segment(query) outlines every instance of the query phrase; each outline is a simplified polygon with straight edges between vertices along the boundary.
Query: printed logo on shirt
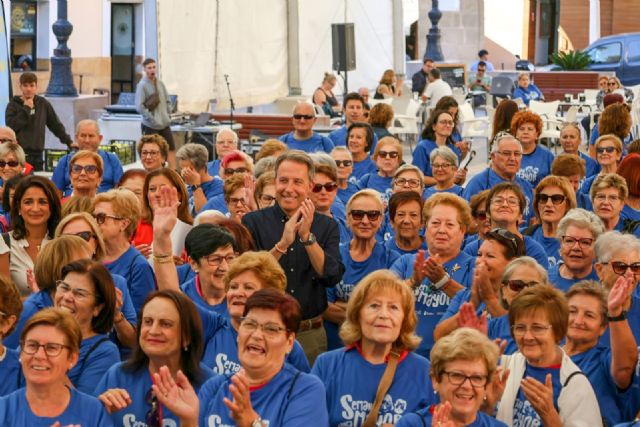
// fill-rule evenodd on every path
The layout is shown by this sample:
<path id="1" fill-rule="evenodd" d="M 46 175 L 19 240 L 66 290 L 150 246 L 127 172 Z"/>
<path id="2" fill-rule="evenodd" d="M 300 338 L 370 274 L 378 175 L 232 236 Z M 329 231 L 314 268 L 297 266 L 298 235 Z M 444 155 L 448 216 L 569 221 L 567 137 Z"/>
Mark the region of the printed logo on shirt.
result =
<path id="1" fill-rule="evenodd" d="M 123 417 L 123 427 L 148 427 L 145 421 L 137 421 L 135 415 L 136 414 L 125 414 Z M 163 419 L 162 427 L 178 427 L 176 421 L 169 419 Z"/>
<path id="2" fill-rule="evenodd" d="M 432 292 L 429 288 L 429 286 L 423 283 L 414 291 L 416 302 L 422 304 L 427 307 L 437 308 L 438 307 L 447 307 L 450 303 L 450 299 L 444 292 L 440 291 Z"/>
<path id="3" fill-rule="evenodd" d="M 342 408 L 341 417 L 345 420 L 337 425 L 340 427 L 357 427 L 363 424 L 372 406 L 372 402 L 361 400 L 354 400 L 351 394 L 347 394 L 340 397 L 340 403 Z M 383 400 L 377 422 L 377 425 L 388 424 L 396 424 L 407 409 L 407 402 L 403 399 L 394 400 L 388 393 Z"/>
<path id="4" fill-rule="evenodd" d="M 215 415 L 210 415 L 207 420 L 207 426 L 210 427 L 234 427 L 237 425 L 235 424 L 224 424 L 220 416 L 213 414 Z M 262 420 L 262 425 L 268 427 L 269 427 L 270 423 L 268 420 Z"/>
<path id="5" fill-rule="evenodd" d="M 337 300 L 347 302 L 355 287 L 355 284 L 348 284 L 341 280 L 335 288 L 335 295 Z"/>
<path id="6" fill-rule="evenodd" d="M 539 427 L 542 425 L 541 420 L 537 413 L 528 400 L 522 400 L 517 398 L 515 401 L 514 408 L 513 427 Z"/>
<path id="7" fill-rule="evenodd" d="M 517 174 L 518 177 L 527 181 L 533 184 L 535 181 L 536 183 L 537 176 L 539 172 L 539 168 L 532 166 L 528 166 L 524 168 L 519 170 Z"/>
<path id="8" fill-rule="evenodd" d="M 213 367 L 213 371 L 218 374 L 229 375 L 237 373 L 241 369 L 241 365 L 231 360 L 229 360 L 227 354 L 219 353 L 215 359 L 215 366 Z"/>
<path id="9" fill-rule="evenodd" d="M 548 259 L 549 267 L 552 267 L 557 265 L 557 260 L 555 256 L 548 256 Z"/>

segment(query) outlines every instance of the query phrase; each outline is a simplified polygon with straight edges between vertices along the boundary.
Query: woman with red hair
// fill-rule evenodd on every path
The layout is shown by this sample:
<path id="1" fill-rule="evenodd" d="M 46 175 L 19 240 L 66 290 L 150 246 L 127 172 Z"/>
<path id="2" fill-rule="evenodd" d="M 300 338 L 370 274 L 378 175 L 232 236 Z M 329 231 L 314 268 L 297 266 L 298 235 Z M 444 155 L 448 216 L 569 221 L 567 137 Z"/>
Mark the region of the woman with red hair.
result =
<path id="1" fill-rule="evenodd" d="M 620 216 L 622 220 L 629 220 L 640 221 L 640 154 L 631 154 L 626 156 L 618 166 L 617 173 L 624 178 L 627 184 L 629 193 L 622 210 Z"/>
<path id="2" fill-rule="evenodd" d="M 538 144 L 538 139 L 542 131 L 543 122 L 537 114 L 529 111 L 523 111 L 515 114 L 511 123 L 511 133 L 521 142 L 523 151 L 522 155 L 521 168 L 517 174 L 520 178 L 530 182 L 534 189 L 543 177 L 550 175 L 551 165 L 554 159 L 553 154 L 547 149 Z"/>

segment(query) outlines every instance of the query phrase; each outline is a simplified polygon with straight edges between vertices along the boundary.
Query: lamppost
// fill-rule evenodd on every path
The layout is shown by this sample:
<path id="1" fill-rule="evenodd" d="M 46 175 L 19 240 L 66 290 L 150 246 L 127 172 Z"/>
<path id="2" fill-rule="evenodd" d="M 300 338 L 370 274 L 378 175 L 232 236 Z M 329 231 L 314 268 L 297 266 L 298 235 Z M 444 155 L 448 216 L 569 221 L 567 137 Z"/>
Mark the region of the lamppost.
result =
<path id="1" fill-rule="evenodd" d="M 52 26 L 53 33 L 56 37 L 58 44 L 54 51 L 54 55 L 51 59 L 51 76 L 47 90 L 46 95 L 56 97 L 76 97 L 78 94 L 73 81 L 73 77 L 71 71 L 71 51 L 66 44 L 73 29 L 72 25 L 67 19 L 67 0 L 58 0 L 58 19 Z"/>
<path id="2" fill-rule="evenodd" d="M 440 44 L 440 31 L 437 25 L 442 16 L 442 14 L 438 7 L 438 0 L 432 0 L 432 9 L 429 11 L 428 16 L 432 24 L 432 25 L 426 37 L 427 39 L 427 45 L 424 58 L 431 58 L 436 62 L 440 62 L 444 60 Z"/>

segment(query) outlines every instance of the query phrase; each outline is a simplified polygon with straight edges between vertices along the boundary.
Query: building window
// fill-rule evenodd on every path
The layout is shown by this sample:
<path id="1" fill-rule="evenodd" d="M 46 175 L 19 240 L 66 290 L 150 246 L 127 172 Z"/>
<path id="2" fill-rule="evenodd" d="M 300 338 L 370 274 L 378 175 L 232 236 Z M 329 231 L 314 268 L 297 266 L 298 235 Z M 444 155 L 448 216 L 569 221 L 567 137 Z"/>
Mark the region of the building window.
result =
<path id="1" fill-rule="evenodd" d="M 15 0 L 11 2 L 11 32 L 10 36 L 11 56 L 11 66 L 14 71 L 27 71 L 36 69 L 37 4 L 36 1 L 31 1 L 27 0 L 21 1 Z"/>

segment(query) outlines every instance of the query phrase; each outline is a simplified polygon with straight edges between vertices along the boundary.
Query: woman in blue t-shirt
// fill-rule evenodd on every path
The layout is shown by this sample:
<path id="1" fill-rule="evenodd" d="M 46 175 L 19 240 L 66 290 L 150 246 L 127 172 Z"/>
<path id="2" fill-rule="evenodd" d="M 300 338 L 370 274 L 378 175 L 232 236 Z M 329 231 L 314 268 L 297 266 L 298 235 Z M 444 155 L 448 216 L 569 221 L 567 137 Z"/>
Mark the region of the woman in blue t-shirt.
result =
<path id="1" fill-rule="evenodd" d="M 584 161 L 585 167 L 585 176 L 588 177 L 595 175 L 600 171 L 600 167 L 596 161 L 588 155 L 580 150 L 581 140 L 581 130 L 580 126 L 576 121 L 571 123 L 565 123 L 562 127 L 560 133 L 560 143 L 563 150 L 561 154 L 572 154 L 577 156 Z"/>
<path id="2" fill-rule="evenodd" d="M 389 221 L 393 231 L 392 235 L 385 241 L 385 247 L 396 252 L 401 255 L 408 254 L 415 254 L 420 249 L 426 249 L 426 244 L 421 234 L 424 224 L 422 219 L 423 199 L 417 192 L 411 191 L 401 191 L 393 194 L 389 201 L 388 209 Z"/>
<path id="3" fill-rule="evenodd" d="M 433 149 L 429 155 L 433 178 L 435 180 L 435 184 L 424 191 L 423 196 L 425 200 L 437 192 L 446 192 L 461 196 L 464 189 L 455 183 L 458 182 L 463 182 L 466 177 L 466 170 L 458 170 L 458 157 L 448 146 L 443 146 Z"/>
<path id="4" fill-rule="evenodd" d="M 554 156 L 550 151 L 539 143 L 538 139 L 542 131 L 543 122 L 539 115 L 530 111 L 522 111 L 515 114 L 511 123 L 511 133 L 521 142 L 523 151 L 520 169 L 517 174 L 518 177 L 529 182 L 534 189 L 542 178 L 549 175 Z"/>
<path id="5" fill-rule="evenodd" d="M 600 176 L 608 174 L 617 173 L 618 165 L 622 157 L 623 151 L 623 143 L 616 135 L 610 134 L 605 134 L 598 138 L 595 143 L 595 158 L 601 170 L 596 174 L 589 177 L 583 181 L 580 187 L 580 192 L 590 195 L 592 186 L 595 180 Z"/>
<path id="6" fill-rule="evenodd" d="M 338 183 L 337 197 L 346 205 L 350 197 L 360 189 L 357 184 L 353 182 L 354 180 L 350 178 L 353 172 L 353 159 L 351 153 L 347 147 L 343 146 L 336 146 L 331 153 L 331 157 L 335 160 L 337 168 L 337 185 Z"/>
<path id="7" fill-rule="evenodd" d="M 2 344 L 2 339 L 13 331 L 22 310 L 22 303 L 19 292 L 15 284 L 6 278 L 0 276 L 0 378 L 4 379 L 0 383 L 0 397 L 8 394 L 20 388 L 22 374 L 19 359 L 19 353 L 16 349 L 11 349 Z"/>
<path id="8" fill-rule="evenodd" d="M 373 189 L 379 192 L 386 207 L 392 192 L 392 181 L 395 174 L 402 163 L 402 148 L 398 139 L 390 136 L 382 138 L 376 146 L 373 156 L 377 169 L 377 173 L 370 173 L 362 177 L 358 182 L 358 187 Z"/>
<path id="9" fill-rule="evenodd" d="M 534 83 L 530 82 L 530 76 L 528 72 L 522 72 L 518 74 L 517 87 L 513 92 L 513 99 L 518 98 L 522 99 L 525 105 L 529 106 L 530 100 L 537 100 L 544 101 L 544 96 L 538 87 Z"/>
<path id="10" fill-rule="evenodd" d="M 108 334 L 113 328 L 116 309 L 116 292 L 114 283 L 108 270 L 99 262 L 86 259 L 68 263 L 62 270 L 61 279 L 56 281 L 56 289 L 53 299 L 55 307 L 69 311 L 79 324 L 82 334 L 82 339 L 78 363 L 68 373 L 69 379 L 77 389 L 85 393 L 92 393 L 96 384 L 109 368 L 120 361 L 120 356 L 117 346 L 109 340 Z"/>
<path id="11" fill-rule="evenodd" d="M 439 396 L 440 404 L 426 407 L 414 413 L 404 415 L 396 425 L 398 427 L 414 427 L 447 425 L 481 427 L 506 427 L 506 424 L 484 413 L 480 408 L 486 404 L 491 405 L 495 404 L 493 395 L 488 392 L 495 375 L 499 356 L 498 347 L 479 331 L 468 328 L 462 328 L 439 340 L 432 349 L 430 375 L 434 390 Z"/>
<path id="12" fill-rule="evenodd" d="M 97 399 L 69 386 L 67 373 L 78 361 L 82 336 L 80 327 L 73 317 L 65 310 L 50 307 L 39 312 L 29 320 L 22 331 L 20 360 L 26 386 L 0 399 L 0 426 L 53 426 L 81 425 L 85 427 L 108 427 L 113 426 L 112 422 L 104 408 Z"/>
<path id="13" fill-rule="evenodd" d="M 522 291 L 513 301 L 509 310 L 509 325 L 518 348 L 518 352 L 501 358 L 501 367 L 509 372 L 499 404 L 496 418 L 515 427 L 538 425 L 575 425 L 602 426 L 601 417 L 595 394 L 587 378 L 565 353 L 559 345 L 566 335 L 569 310 L 564 294 L 560 291 L 548 286 L 533 286 Z"/>
<path id="14" fill-rule="evenodd" d="M 353 163 L 353 171 L 350 180 L 357 183 L 363 176 L 369 173 L 376 173 L 376 166 L 369 154 L 374 141 L 374 134 L 371 126 L 366 123 L 357 122 L 350 125 L 348 129 L 347 140 L 347 146 L 352 155 Z"/>

